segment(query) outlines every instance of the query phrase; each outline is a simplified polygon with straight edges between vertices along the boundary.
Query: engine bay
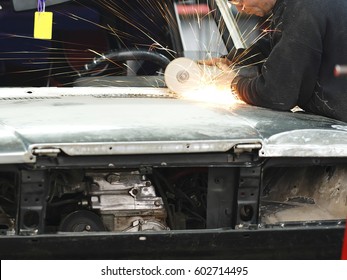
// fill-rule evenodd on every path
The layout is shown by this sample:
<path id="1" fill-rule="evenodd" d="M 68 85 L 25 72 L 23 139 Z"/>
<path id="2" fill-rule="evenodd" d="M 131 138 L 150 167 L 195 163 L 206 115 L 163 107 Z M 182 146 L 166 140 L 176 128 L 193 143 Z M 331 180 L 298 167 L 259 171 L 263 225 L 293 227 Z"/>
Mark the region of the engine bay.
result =
<path id="1" fill-rule="evenodd" d="M 39 181 L 30 186 L 28 190 L 22 190 L 21 203 L 21 211 L 20 234 L 36 234 L 39 227 L 44 233 L 109 231 L 116 232 L 156 231 L 176 229 L 206 228 L 206 208 L 207 178 L 204 170 L 178 170 L 172 174 L 164 175 L 156 170 L 153 174 L 142 174 L 137 170 L 127 170 L 103 170 L 55 170 L 42 173 L 33 181 Z M 20 190 L 16 176 L 2 173 L 0 184 L 1 198 L 1 226 L 3 234 L 15 234 L 15 228 Z M 43 185 L 44 178 L 47 178 L 47 190 L 41 190 Z M 33 177 L 27 174 L 25 179 L 32 181 Z M 40 225 L 44 219 L 44 225 Z"/>
<path id="2" fill-rule="evenodd" d="M 47 234 L 108 232 L 123 233 L 150 231 L 154 232 L 176 230 L 232 229 L 280 227 L 313 225 L 326 223 L 338 225 L 343 224 L 346 207 L 347 188 L 342 184 L 347 168 L 341 165 L 295 167 L 291 166 L 262 168 L 258 167 L 222 167 L 124 168 L 100 169 L 89 168 L 83 169 L 59 169 L 2 171 L 0 175 L 0 226 L 2 235 L 28 235 Z M 314 173 L 316 180 L 309 179 Z"/>

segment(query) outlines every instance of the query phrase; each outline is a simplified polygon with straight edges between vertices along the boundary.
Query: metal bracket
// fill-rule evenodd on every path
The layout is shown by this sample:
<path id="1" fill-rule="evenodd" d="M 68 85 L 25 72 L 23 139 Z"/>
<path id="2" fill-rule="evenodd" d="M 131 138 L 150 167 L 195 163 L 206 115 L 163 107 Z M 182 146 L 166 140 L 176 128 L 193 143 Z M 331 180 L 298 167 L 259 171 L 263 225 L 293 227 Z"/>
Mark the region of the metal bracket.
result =
<path id="1" fill-rule="evenodd" d="M 48 185 L 47 174 L 45 171 L 37 170 L 22 170 L 21 172 L 19 213 L 18 228 L 19 234 L 24 235 L 33 235 L 43 233 L 44 229 L 44 223 L 46 211 L 46 197 L 48 189 Z"/>
<path id="2" fill-rule="evenodd" d="M 237 173 L 235 168 L 221 167 L 223 168 L 209 168 L 208 181 L 207 208 L 207 228 L 213 228 L 232 227 L 233 223 L 234 211 L 234 202 L 235 192 L 237 184 Z"/>
<path id="3" fill-rule="evenodd" d="M 261 143 L 247 143 L 243 144 L 239 144 L 235 145 L 234 150 L 235 153 L 251 152 L 253 150 L 260 150 L 262 147 Z"/>
<path id="4" fill-rule="evenodd" d="M 34 155 L 41 156 L 45 156 L 56 157 L 62 151 L 58 148 L 35 148 L 32 150 L 32 154 Z"/>
<path id="5" fill-rule="evenodd" d="M 258 222 L 259 196 L 260 189 L 261 183 L 261 167 L 255 167 L 249 168 L 245 167 L 240 169 L 239 184 L 237 198 L 237 207 L 236 228 L 250 228 L 253 224 L 257 226 Z"/>

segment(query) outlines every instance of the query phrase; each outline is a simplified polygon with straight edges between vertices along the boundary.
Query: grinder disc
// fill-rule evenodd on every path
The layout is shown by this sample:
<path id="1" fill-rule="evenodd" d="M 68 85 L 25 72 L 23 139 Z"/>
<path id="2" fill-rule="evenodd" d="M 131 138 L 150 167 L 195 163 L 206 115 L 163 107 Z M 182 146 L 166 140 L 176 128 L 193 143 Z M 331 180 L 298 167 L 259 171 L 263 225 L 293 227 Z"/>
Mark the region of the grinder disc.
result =
<path id="1" fill-rule="evenodd" d="M 169 64 L 166 68 L 164 76 L 167 87 L 172 91 L 178 94 L 197 89 L 201 83 L 202 71 L 199 67 L 193 60 L 186 58 L 181 57 L 176 59 L 169 63 Z"/>

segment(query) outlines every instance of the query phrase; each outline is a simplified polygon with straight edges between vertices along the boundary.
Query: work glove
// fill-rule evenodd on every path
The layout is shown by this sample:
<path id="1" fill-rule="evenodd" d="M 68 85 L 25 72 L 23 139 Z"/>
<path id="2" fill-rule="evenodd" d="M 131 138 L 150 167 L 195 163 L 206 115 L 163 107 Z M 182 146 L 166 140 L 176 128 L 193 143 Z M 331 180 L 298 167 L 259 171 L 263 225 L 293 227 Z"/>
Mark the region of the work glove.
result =
<path id="1" fill-rule="evenodd" d="M 197 64 L 211 66 L 215 66 L 222 70 L 227 70 L 228 67 L 229 69 L 232 65 L 231 61 L 226 57 L 215 57 L 217 58 L 213 58 L 204 60 L 199 60 L 198 59 Z"/>
<path id="2" fill-rule="evenodd" d="M 220 57 L 204 60 L 198 60 L 197 62 L 204 70 L 205 81 L 215 84 L 218 88 L 230 88 L 231 83 L 237 74 L 237 71 L 234 70 L 231 62 L 225 57 Z"/>

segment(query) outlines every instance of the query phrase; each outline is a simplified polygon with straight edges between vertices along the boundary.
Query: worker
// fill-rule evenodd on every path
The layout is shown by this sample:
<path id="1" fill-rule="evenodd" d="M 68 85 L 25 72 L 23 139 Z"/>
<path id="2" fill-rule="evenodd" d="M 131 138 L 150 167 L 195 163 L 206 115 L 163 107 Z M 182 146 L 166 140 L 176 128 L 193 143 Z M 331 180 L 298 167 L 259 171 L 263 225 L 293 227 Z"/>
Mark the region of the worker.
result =
<path id="1" fill-rule="evenodd" d="M 241 70 L 232 81 L 232 87 L 240 99 L 249 104 L 272 109 L 286 111 L 298 106 L 306 112 L 329 117 L 347 122 L 347 78 L 339 78 L 334 76 L 334 69 L 336 65 L 347 65 L 347 0 L 240 0 L 238 1 L 229 1 L 236 7 L 239 12 L 254 15 L 268 19 L 269 25 L 263 31 L 262 38 L 247 49 L 232 52 L 226 57 L 203 62 L 207 64 L 220 63 L 238 65 Z M 259 71 L 252 75 L 245 71 L 258 61 Z"/>

